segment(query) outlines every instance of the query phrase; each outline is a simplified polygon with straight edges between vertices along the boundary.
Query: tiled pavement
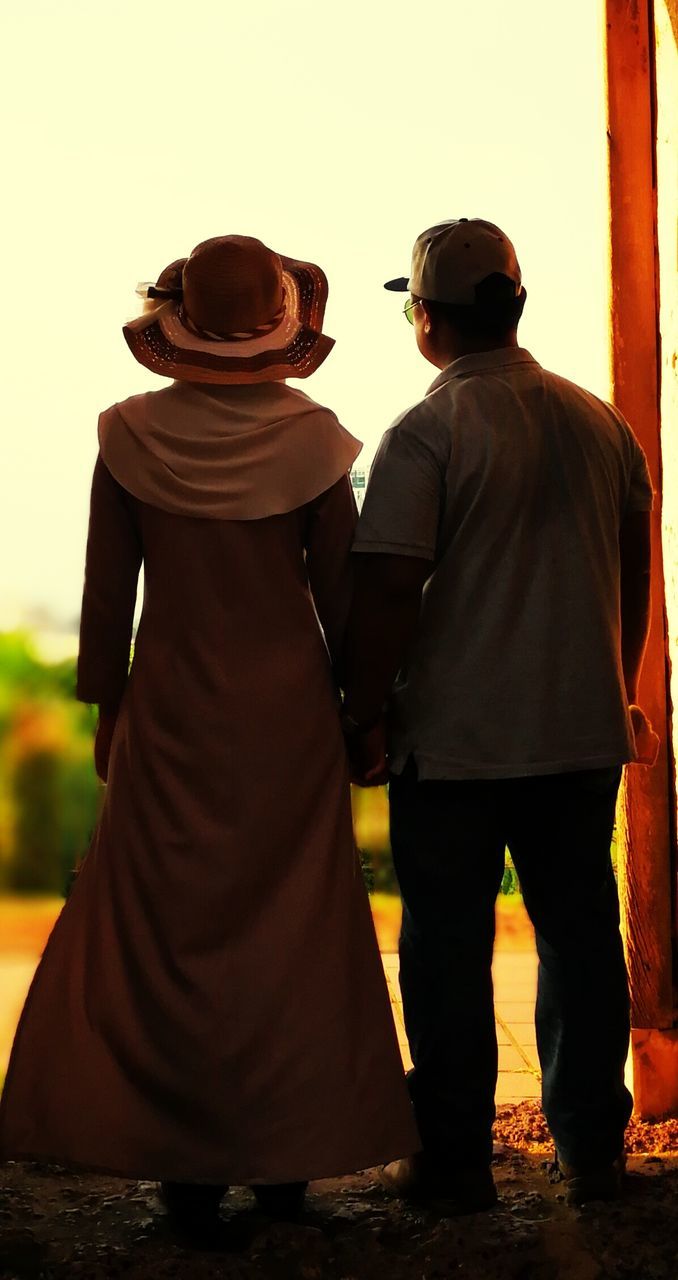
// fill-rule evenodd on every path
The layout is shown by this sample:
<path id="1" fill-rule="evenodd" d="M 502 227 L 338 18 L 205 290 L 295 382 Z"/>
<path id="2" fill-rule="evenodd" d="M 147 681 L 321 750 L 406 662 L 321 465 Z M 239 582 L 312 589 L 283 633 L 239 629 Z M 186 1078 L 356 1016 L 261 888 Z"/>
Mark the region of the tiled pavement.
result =
<path id="1" fill-rule="evenodd" d="M 499 1073 L 496 1099 L 498 1103 L 517 1102 L 527 1098 L 540 1098 L 540 1076 L 536 1046 L 534 1023 L 534 1008 L 536 992 L 537 958 L 534 951 L 499 951 L 495 955 L 493 974 L 495 990 L 495 1013 L 499 1054 Z M 405 1067 L 409 1068 L 411 1064 L 405 1031 L 398 979 L 398 955 L 386 952 L 382 957 L 387 980 L 398 1038 Z"/>

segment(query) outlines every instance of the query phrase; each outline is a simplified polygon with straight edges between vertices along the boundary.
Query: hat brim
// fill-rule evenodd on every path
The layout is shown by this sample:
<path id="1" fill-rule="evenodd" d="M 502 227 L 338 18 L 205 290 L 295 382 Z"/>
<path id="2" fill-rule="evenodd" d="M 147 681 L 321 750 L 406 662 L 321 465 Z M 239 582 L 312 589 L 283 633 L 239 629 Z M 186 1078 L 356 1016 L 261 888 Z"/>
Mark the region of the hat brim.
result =
<path id="1" fill-rule="evenodd" d="M 183 381 L 210 384 L 243 384 L 282 380 L 288 377 L 305 378 L 311 375 L 326 358 L 334 345 L 334 340 L 321 332 L 328 292 L 327 278 L 318 266 L 281 256 L 286 308 L 279 324 L 270 332 L 250 338 L 216 339 L 201 337 L 189 330 L 181 320 L 181 303 L 171 300 L 154 311 L 142 315 L 124 325 L 123 332 L 131 352 L 141 364 L 159 375 Z"/>
<path id="2" fill-rule="evenodd" d="M 400 277 L 389 281 L 384 284 L 384 288 L 389 291 L 408 292 L 410 287 L 409 280 L 407 277 Z"/>

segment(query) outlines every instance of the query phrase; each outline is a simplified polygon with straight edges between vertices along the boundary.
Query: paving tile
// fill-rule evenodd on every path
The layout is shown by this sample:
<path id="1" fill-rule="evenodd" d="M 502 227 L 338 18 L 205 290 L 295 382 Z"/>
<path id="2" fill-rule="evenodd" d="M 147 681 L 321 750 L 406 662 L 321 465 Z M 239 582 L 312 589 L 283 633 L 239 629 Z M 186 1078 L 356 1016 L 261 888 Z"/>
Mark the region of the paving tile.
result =
<path id="1" fill-rule="evenodd" d="M 499 1046 L 499 1071 L 508 1072 L 528 1070 L 528 1065 L 519 1051 L 513 1044 L 506 1046 Z"/>
<path id="2" fill-rule="evenodd" d="M 528 1098 L 539 1098 L 541 1094 L 540 1082 L 529 1072 L 505 1072 L 500 1073 L 495 1097 L 497 1103 L 519 1102 Z"/>
<path id="3" fill-rule="evenodd" d="M 37 965 L 37 958 L 27 957 L 21 953 L 15 954 L 9 953 L 3 955 L 0 964 L 0 989 L 2 993 L 2 1001 L 0 1005 L 0 1080 L 4 1074 L 8 1064 L 10 1052 L 18 1020 Z"/>
<path id="4" fill-rule="evenodd" d="M 404 1043 L 399 1042 L 399 1045 L 404 1072 L 411 1071 L 413 1064 L 410 1055 L 407 1041 L 403 1042 Z"/>
<path id="5" fill-rule="evenodd" d="M 521 1055 L 533 1072 L 541 1078 L 541 1070 L 538 1056 L 536 1049 L 524 1044 L 521 1041 L 520 1046 Z"/>
<path id="6" fill-rule="evenodd" d="M 527 1060 L 534 1071 L 540 1074 L 541 1070 L 538 1053 L 535 1045 L 526 1044 L 519 1040 L 520 1049 L 522 1053 Z"/>
<path id="7" fill-rule="evenodd" d="M 524 967 L 507 970 L 493 967 L 492 974 L 495 989 L 512 989 L 519 986 L 525 989 L 536 990 L 537 980 L 536 973 Z"/>
<path id="8" fill-rule="evenodd" d="M 513 974 L 507 974 L 493 975 L 493 985 L 495 991 L 504 992 L 521 992 L 526 997 L 535 998 L 537 989 L 536 976 L 517 971 Z"/>
<path id="9" fill-rule="evenodd" d="M 536 955 L 528 953 L 499 953 L 496 958 L 493 972 L 497 1018 L 497 1038 L 499 1050 L 499 1073 L 497 1091 L 497 1102 L 516 1102 L 526 1098 L 539 1098 L 541 1089 L 538 1073 L 539 1067 L 534 1026 L 534 1008 L 536 989 Z M 399 1046 L 405 1070 L 412 1066 L 405 1031 L 399 985 L 399 959 L 397 953 L 385 953 L 382 958 Z"/>
<path id="10" fill-rule="evenodd" d="M 527 1051 L 533 1051 L 536 1055 L 537 1043 L 534 1027 L 523 1024 L 505 1024 L 504 1025 L 508 1026 L 512 1035 L 518 1040 L 523 1048 Z"/>
<path id="11" fill-rule="evenodd" d="M 510 1024 L 514 1023 L 534 1026 L 534 1006 L 532 1002 L 495 1001 L 495 1007 L 498 1014 L 504 1023 Z"/>
<path id="12" fill-rule="evenodd" d="M 496 951 L 493 960 L 493 973 L 498 974 L 511 973 L 536 974 L 538 966 L 538 958 L 535 952 L 508 952 Z"/>
<path id="13" fill-rule="evenodd" d="M 536 1000 L 536 989 L 526 986 L 520 986 L 508 984 L 498 986 L 494 984 L 494 996 L 495 1004 L 500 1003 L 523 1003 L 528 1004 L 534 1009 Z"/>

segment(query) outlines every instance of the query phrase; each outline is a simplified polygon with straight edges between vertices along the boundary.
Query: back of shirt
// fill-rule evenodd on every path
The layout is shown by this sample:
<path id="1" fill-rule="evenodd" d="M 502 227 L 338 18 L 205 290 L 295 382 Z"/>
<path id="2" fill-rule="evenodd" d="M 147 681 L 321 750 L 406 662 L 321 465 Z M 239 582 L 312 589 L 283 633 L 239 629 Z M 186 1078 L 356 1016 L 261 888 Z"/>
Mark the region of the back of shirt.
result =
<path id="1" fill-rule="evenodd" d="M 522 348 L 508 348 L 458 359 L 437 378 L 423 401 L 402 415 L 384 436 L 372 470 L 354 550 L 426 557 L 432 561 L 432 573 L 425 588 L 416 639 L 391 701 L 391 767 L 398 773 L 413 753 L 421 778 L 509 777 L 607 766 L 635 758 L 621 665 L 619 579 L 619 529 L 626 512 L 651 508 L 652 490 L 642 449 L 619 413 L 586 391 L 546 371 Z"/>

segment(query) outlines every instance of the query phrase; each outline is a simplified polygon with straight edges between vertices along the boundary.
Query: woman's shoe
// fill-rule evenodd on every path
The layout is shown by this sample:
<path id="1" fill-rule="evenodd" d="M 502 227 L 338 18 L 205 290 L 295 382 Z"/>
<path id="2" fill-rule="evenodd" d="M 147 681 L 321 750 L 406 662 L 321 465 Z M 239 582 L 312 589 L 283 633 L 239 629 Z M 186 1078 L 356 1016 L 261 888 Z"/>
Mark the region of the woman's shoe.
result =
<path id="1" fill-rule="evenodd" d="M 165 1181 L 160 1184 L 160 1198 L 166 1209 L 170 1223 L 176 1229 L 191 1235 L 208 1235 L 218 1229 L 220 1222 L 219 1209 L 222 1199 L 229 1187 L 223 1185 L 171 1182 Z"/>
<path id="2" fill-rule="evenodd" d="M 308 1186 L 308 1181 L 290 1183 L 253 1185 L 251 1189 L 256 1199 L 258 1206 L 267 1216 L 277 1219 L 292 1219 L 297 1217 L 303 1210 L 306 1191 Z"/>

